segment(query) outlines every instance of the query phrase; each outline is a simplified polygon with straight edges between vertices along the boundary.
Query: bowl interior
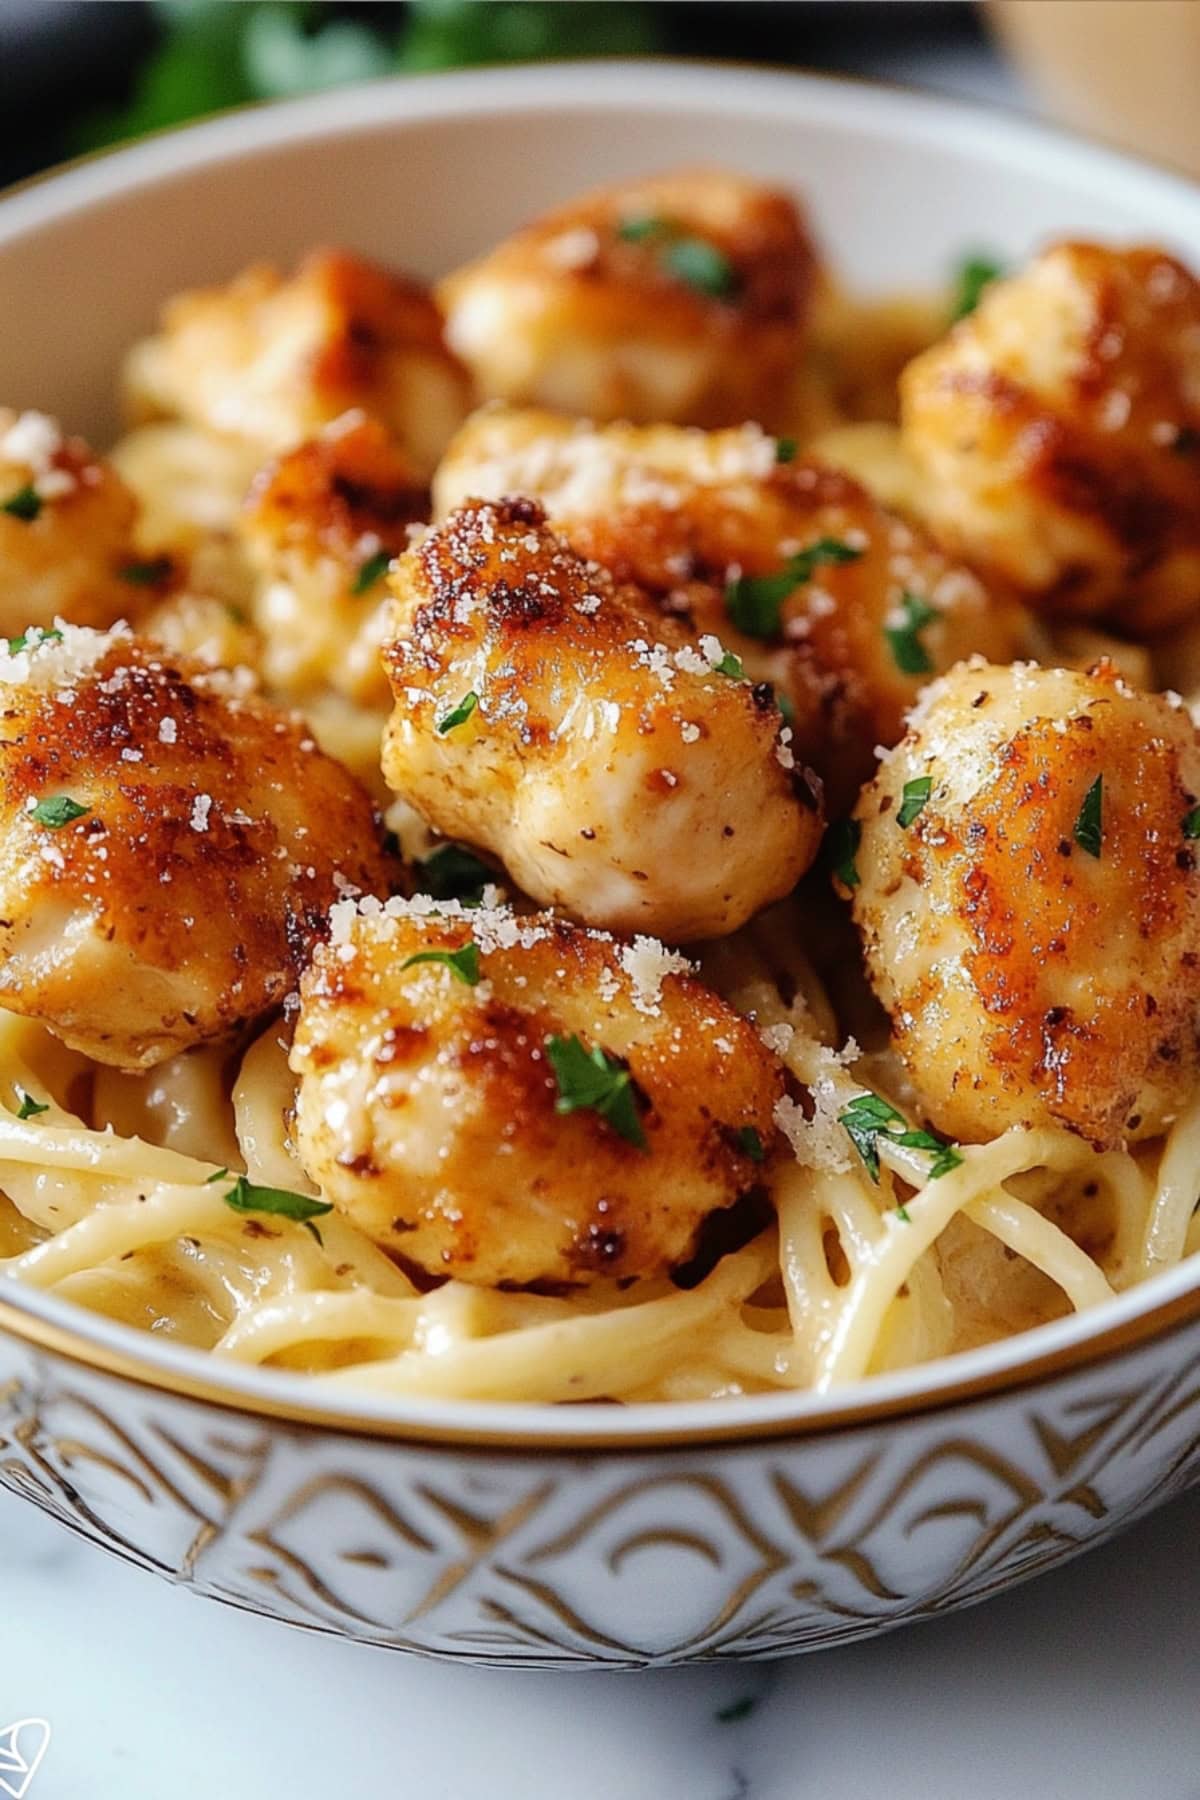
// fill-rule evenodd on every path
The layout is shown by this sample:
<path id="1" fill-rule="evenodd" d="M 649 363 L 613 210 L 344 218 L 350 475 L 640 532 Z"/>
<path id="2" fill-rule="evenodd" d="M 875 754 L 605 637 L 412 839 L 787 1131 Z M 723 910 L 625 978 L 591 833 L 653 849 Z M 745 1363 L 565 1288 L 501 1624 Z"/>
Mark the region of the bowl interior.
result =
<path id="1" fill-rule="evenodd" d="M 336 241 L 432 277 L 482 249 L 537 210 L 598 181 L 689 163 L 726 163 L 791 188 L 803 197 L 833 266 L 854 285 L 877 290 L 942 280 L 964 252 L 980 248 L 1015 257 L 1053 236 L 1092 234 L 1119 241 L 1154 240 L 1200 261 L 1200 190 L 1178 178 L 1018 119 L 909 94 L 838 81 L 708 68 L 634 63 L 541 68 L 388 82 L 229 116 L 80 166 L 0 203 L 0 399 L 49 410 L 101 442 L 115 430 L 114 373 L 123 349 L 152 323 L 161 300 L 183 286 L 222 279 L 256 258 L 290 259 L 315 244 Z M 1068 1319 L 985 1350 L 871 1381 L 842 1397 L 786 1396 L 669 1409 L 672 1438 L 785 1426 L 810 1428 L 951 1396 L 970 1386 L 1022 1378 L 1064 1356 L 1164 1326 L 1196 1302 L 1200 1276 L 1180 1268 L 1084 1319 Z M 0 1322 L 160 1380 L 287 1409 L 304 1384 L 279 1372 L 214 1370 L 213 1360 L 171 1349 L 37 1294 L 19 1293 L 0 1301 Z M 342 1398 L 321 1410 L 361 1429 L 406 1421 L 423 1431 L 452 1415 L 456 1437 L 628 1442 L 665 1435 L 661 1409 L 405 1406 Z"/>

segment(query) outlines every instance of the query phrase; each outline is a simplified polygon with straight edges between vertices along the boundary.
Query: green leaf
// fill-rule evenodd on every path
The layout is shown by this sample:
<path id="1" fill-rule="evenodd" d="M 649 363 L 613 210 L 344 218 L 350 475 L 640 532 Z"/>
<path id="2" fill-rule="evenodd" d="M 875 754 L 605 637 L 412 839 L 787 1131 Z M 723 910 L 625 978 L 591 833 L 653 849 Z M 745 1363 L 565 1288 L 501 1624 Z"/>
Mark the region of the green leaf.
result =
<path id="1" fill-rule="evenodd" d="M 938 1179 L 955 1168 L 961 1166 L 964 1158 L 958 1148 L 951 1144 L 947 1144 L 941 1150 L 928 1172 L 928 1179 Z"/>
<path id="2" fill-rule="evenodd" d="M 246 78 L 257 95 L 269 99 L 293 97 L 391 73 L 395 67 L 395 51 L 365 23 L 340 17 L 312 32 L 304 30 L 304 9 L 288 5 L 248 5 L 241 51 Z"/>
<path id="3" fill-rule="evenodd" d="M 781 689 L 775 688 L 774 693 L 775 704 L 786 724 L 793 727 L 796 717 L 796 711 L 795 706 L 789 695 Z"/>
<path id="4" fill-rule="evenodd" d="M 665 221 L 652 215 L 629 216 L 618 222 L 616 236 L 623 241 L 636 242 L 650 241 L 668 235 L 671 229 Z"/>
<path id="5" fill-rule="evenodd" d="M 119 570 L 120 578 L 134 585 L 150 587 L 158 585 L 172 574 L 172 562 L 168 556 L 159 556 L 149 560 L 130 562 Z"/>
<path id="6" fill-rule="evenodd" d="M 196 4 L 163 6 L 158 9 L 163 33 L 162 43 L 140 67 L 129 102 L 117 107 L 105 107 L 89 113 L 71 134 L 71 147 L 79 151 L 134 137 L 261 97 L 246 74 L 242 52 L 243 35 L 254 7 L 210 1 Z"/>
<path id="7" fill-rule="evenodd" d="M 952 324 L 966 317 L 975 310 L 986 287 L 1004 275 L 1003 266 L 992 257 L 975 254 L 964 259 L 957 273 L 951 316 Z"/>
<path id="8" fill-rule="evenodd" d="M 436 723 L 437 734 L 444 735 L 467 721 L 475 711 L 478 704 L 478 695 L 472 690 Z"/>
<path id="9" fill-rule="evenodd" d="M 868 1092 L 856 1096 L 839 1115 L 839 1120 L 851 1138 L 873 1182 L 878 1184 L 880 1177 L 878 1142 L 881 1137 L 899 1146 L 934 1152 L 935 1159 L 928 1171 L 927 1180 L 937 1179 L 959 1165 L 963 1159 L 959 1150 L 936 1134 L 920 1128 L 909 1129 L 902 1114 L 881 1096 Z M 897 1210 L 904 1222 L 911 1222 L 901 1206 Z"/>
<path id="10" fill-rule="evenodd" d="M 745 679 L 745 672 L 741 659 L 732 652 L 726 651 L 718 663 L 713 665 L 713 672 L 738 680 Z"/>
<path id="11" fill-rule="evenodd" d="M 283 1217 L 303 1225 L 321 1242 L 320 1234 L 310 1221 L 334 1211 L 330 1203 L 290 1191 L 252 1183 L 245 1175 L 239 1175 L 230 1189 L 222 1197 L 226 1205 L 239 1214 L 260 1214 Z M 207 1179 L 214 1181 L 219 1177 L 215 1175 Z"/>
<path id="12" fill-rule="evenodd" d="M 896 1216 L 903 1222 L 907 1224 L 911 1224 L 911 1216 L 904 1205 L 898 1205 L 895 1209 Z"/>
<path id="13" fill-rule="evenodd" d="M 901 609 L 904 621 L 900 626 L 884 626 L 884 632 L 897 667 L 903 673 L 913 675 L 932 672 L 934 663 L 920 640 L 921 631 L 940 616 L 937 610 L 923 599 L 906 591 L 901 597 Z"/>
<path id="14" fill-rule="evenodd" d="M 919 815 L 928 801 L 932 790 L 932 777 L 921 777 L 905 782 L 902 793 L 902 804 L 896 816 L 898 825 L 906 830 Z"/>
<path id="15" fill-rule="evenodd" d="M 418 891 L 437 899 L 457 899 L 465 903 L 480 901 L 484 887 L 496 881 L 495 872 L 472 852 L 457 844 L 448 843 L 435 848 L 429 856 L 415 864 L 418 877 Z"/>
<path id="16" fill-rule="evenodd" d="M 28 651 L 35 651 L 45 644 L 61 641 L 63 636 L 62 631 L 56 628 L 44 629 L 37 627 L 30 627 L 18 637 L 7 639 L 9 653 L 15 655 Z"/>
<path id="17" fill-rule="evenodd" d="M 661 264 L 674 276 L 695 291 L 708 297 L 721 299 L 733 297 L 740 286 L 740 279 L 734 266 L 725 254 L 707 240 L 692 236 L 683 236 L 667 241 L 661 253 Z"/>
<path id="18" fill-rule="evenodd" d="M 760 1135 L 754 1127 L 745 1126 L 738 1129 L 735 1135 L 736 1144 L 741 1153 L 754 1163 L 761 1164 L 765 1161 L 766 1152 Z"/>
<path id="19" fill-rule="evenodd" d="M 205 1178 L 206 1184 L 211 1184 L 223 1179 L 228 1178 L 230 1174 L 228 1167 L 221 1167 Z"/>
<path id="20" fill-rule="evenodd" d="M 1182 821 L 1182 831 L 1185 838 L 1189 840 L 1195 840 L 1200 837 L 1200 805 L 1185 815 Z"/>
<path id="21" fill-rule="evenodd" d="M 0 504 L 0 511 L 26 522 L 36 520 L 43 508 L 44 502 L 31 483 L 26 483 Z"/>
<path id="22" fill-rule="evenodd" d="M 401 43 L 399 62 L 404 69 L 420 70 L 586 56 L 643 55 L 662 48 L 664 35 L 655 7 L 612 0 L 570 0 L 551 5 L 535 0 L 426 0 L 417 0 L 406 8 L 407 27 Z"/>
<path id="23" fill-rule="evenodd" d="M 50 1110 L 48 1103 L 39 1103 L 31 1095 L 17 1086 L 16 1091 L 20 1102 L 17 1114 L 18 1120 L 26 1120 Z"/>
<path id="24" fill-rule="evenodd" d="M 364 560 L 360 566 L 351 587 L 351 593 L 356 596 L 360 596 L 368 592 L 386 573 L 392 560 L 391 553 L 385 550 L 380 550 Z"/>
<path id="25" fill-rule="evenodd" d="M 415 965 L 436 963 L 446 965 L 459 981 L 470 987 L 476 986 L 480 980 L 479 951 L 475 943 L 471 942 L 454 951 L 435 950 L 413 954 L 400 966 L 403 971 Z"/>
<path id="26" fill-rule="evenodd" d="M 30 811 L 32 819 L 49 829 L 56 830 L 87 815 L 90 809 L 65 794 L 40 800 Z"/>
<path id="27" fill-rule="evenodd" d="M 844 564 L 860 559 L 862 550 L 837 539 L 822 538 L 789 559 L 781 570 L 762 576 L 739 576 L 727 584 L 725 599 L 726 611 L 733 623 L 748 635 L 762 639 L 774 638 L 779 634 L 783 604 L 798 587 L 810 581 L 818 566 Z"/>
<path id="28" fill-rule="evenodd" d="M 777 438 L 775 448 L 775 459 L 777 464 L 789 464 L 795 460 L 798 452 L 798 444 L 795 438 L 787 436 Z"/>
<path id="29" fill-rule="evenodd" d="M 624 1139 L 641 1150 L 648 1147 L 637 1109 L 629 1071 L 619 1058 L 610 1058 L 599 1045 L 589 1051 L 576 1034 L 569 1038 L 551 1036 L 546 1039 L 546 1053 L 558 1085 L 557 1112 L 565 1115 L 581 1109 L 594 1110 Z"/>
<path id="30" fill-rule="evenodd" d="M 1095 859 L 1101 859 L 1103 828 L 1102 820 L 1103 798 L 1103 775 L 1096 777 L 1085 795 L 1073 828 L 1073 837 L 1080 848 Z"/>
<path id="31" fill-rule="evenodd" d="M 860 885 L 860 876 L 856 866 L 855 858 L 861 842 L 862 828 L 858 819 L 844 818 L 837 821 L 830 827 L 828 835 L 828 852 L 834 873 L 844 886 L 852 889 Z"/>

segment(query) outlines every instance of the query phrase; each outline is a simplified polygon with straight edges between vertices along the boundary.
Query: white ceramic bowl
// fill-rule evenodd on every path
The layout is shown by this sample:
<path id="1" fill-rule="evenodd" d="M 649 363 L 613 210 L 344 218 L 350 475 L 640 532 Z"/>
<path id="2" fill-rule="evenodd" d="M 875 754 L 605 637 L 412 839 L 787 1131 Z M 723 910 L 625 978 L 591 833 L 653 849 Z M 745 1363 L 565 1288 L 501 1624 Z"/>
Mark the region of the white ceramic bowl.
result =
<path id="1" fill-rule="evenodd" d="M 1098 1540 L 1181 1487 L 1200 1466 L 1200 1270 L 1183 1266 L 1086 1317 L 821 1399 L 802 1394 L 661 1409 L 335 1401 L 285 1373 L 228 1368 L 12 1286 L 0 1301 L 0 1481 L 118 1553 L 228 1602 L 308 1626 L 394 1647 L 487 1662 L 581 1666 L 773 1655 L 842 1641 L 979 1599 Z M 598 181 L 692 161 L 726 162 L 802 191 L 833 261 L 856 284 L 879 288 L 940 278 L 967 247 L 1018 255 L 1052 234 L 1155 239 L 1200 262 L 1200 191 L 1171 176 L 1021 122 L 912 95 L 823 80 L 664 65 L 618 64 L 403 80 L 221 119 L 76 168 L 0 201 L 0 398 L 47 409 L 103 441 L 118 357 L 174 289 L 228 275 L 255 256 L 291 257 L 317 242 L 341 242 L 432 276 L 479 250 L 539 208 Z"/>

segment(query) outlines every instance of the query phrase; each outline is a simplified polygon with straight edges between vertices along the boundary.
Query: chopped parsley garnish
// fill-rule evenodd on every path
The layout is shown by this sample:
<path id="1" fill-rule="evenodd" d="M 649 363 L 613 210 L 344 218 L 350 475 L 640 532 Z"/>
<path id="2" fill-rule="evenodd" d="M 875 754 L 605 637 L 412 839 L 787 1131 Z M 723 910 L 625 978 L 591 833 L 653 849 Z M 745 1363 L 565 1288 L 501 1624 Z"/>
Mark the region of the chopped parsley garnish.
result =
<path id="1" fill-rule="evenodd" d="M 447 843 L 436 848 L 424 859 L 416 863 L 419 891 L 437 899 L 457 899 L 465 903 L 480 901 L 484 887 L 495 880 L 495 872 L 470 851 L 454 843 Z"/>
<path id="2" fill-rule="evenodd" d="M 834 873 L 844 886 L 852 889 L 860 885 L 860 876 L 856 866 L 855 858 L 861 841 L 862 828 L 858 819 L 844 818 L 835 822 L 830 828 L 828 836 L 828 850 Z"/>
<path id="3" fill-rule="evenodd" d="M 755 1164 L 762 1164 L 765 1160 L 766 1152 L 760 1135 L 754 1127 L 745 1126 L 738 1129 L 735 1135 L 735 1140 L 738 1150 Z"/>
<path id="4" fill-rule="evenodd" d="M 919 815 L 929 800 L 933 785 L 931 777 L 919 777 L 905 783 L 902 794 L 902 803 L 897 814 L 897 824 L 905 830 Z"/>
<path id="5" fill-rule="evenodd" d="M 389 551 L 381 550 L 362 561 L 351 587 L 351 593 L 356 596 L 364 595 L 385 575 L 392 559 Z"/>
<path id="6" fill-rule="evenodd" d="M 713 665 L 713 672 L 735 679 L 745 679 L 745 672 L 741 659 L 732 652 L 726 651 L 718 662 Z"/>
<path id="7" fill-rule="evenodd" d="M 228 1167 L 223 1167 L 216 1170 L 205 1179 L 207 1185 L 222 1179 L 228 1178 L 230 1174 Z"/>
<path id="8" fill-rule="evenodd" d="M 264 1214 L 283 1217 L 304 1225 L 320 1243 L 320 1233 L 312 1223 L 313 1219 L 326 1215 L 334 1210 L 331 1203 L 293 1192 L 253 1183 L 244 1175 L 238 1175 L 230 1189 L 222 1197 L 231 1210 L 243 1214 Z M 207 1179 L 214 1182 L 229 1171 L 220 1171 Z"/>
<path id="9" fill-rule="evenodd" d="M 475 711 L 478 704 L 478 695 L 473 691 L 469 691 L 457 705 L 437 721 L 436 729 L 439 734 L 444 735 L 467 721 Z"/>
<path id="10" fill-rule="evenodd" d="M 902 673 L 914 675 L 933 671 L 934 664 L 920 638 L 921 631 L 940 616 L 938 611 L 925 600 L 906 591 L 901 598 L 902 625 L 884 626 L 884 632 L 897 667 Z"/>
<path id="11" fill-rule="evenodd" d="M 1185 838 L 1189 840 L 1195 840 L 1200 838 L 1200 805 L 1189 812 L 1182 820 L 1182 831 Z"/>
<path id="12" fill-rule="evenodd" d="M 1099 775 L 1090 786 L 1084 798 L 1073 828 L 1074 839 L 1081 849 L 1098 860 L 1101 856 L 1103 830 L 1102 821 L 1103 795 L 1103 776 Z"/>
<path id="13" fill-rule="evenodd" d="M 736 269 L 727 256 L 707 240 L 692 236 L 683 236 L 669 240 L 662 250 L 661 261 L 670 273 L 698 293 L 717 299 L 730 297 L 736 292 L 740 284 Z"/>
<path id="14" fill-rule="evenodd" d="M 788 464 L 795 460 L 798 450 L 798 444 L 795 438 L 787 436 L 776 438 L 775 451 L 775 459 L 777 464 Z"/>
<path id="15" fill-rule="evenodd" d="M 143 561 L 129 562 L 118 571 L 121 579 L 138 586 L 155 586 L 169 577 L 172 571 L 172 564 L 169 557 L 161 556 Z"/>
<path id="16" fill-rule="evenodd" d="M 966 317 L 975 310 L 987 285 L 1001 277 L 1004 273 L 1003 266 L 991 257 L 974 255 L 965 259 L 958 270 L 951 319 L 954 323 Z"/>
<path id="17" fill-rule="evenodd" d="M 759 1703 L 758 1698 L 750 1695 L 743 1695 L 718 1710 L 714 1715 L 717 1722 L 725 1724 L 738 1722 L 750 1716 L 756 1709 Z"/>
<path id="18" fill-rule="evenodd" d="M 625 241 L 640 242 L 661 237 L 669 233 L 670 228 L 665 221 L 652 215 L 637 215 L 622 219 L 617 226 L 617 237 Z"/>
<path id="19" fill-rule="evenodd" d="M 43 629 L 32 626 L 19 636 L 7 639 L 9 654 L 16 655 L 29 650 L 35 650 L 45 644 L 62 640 L 63 632 L 57 628 Z"/>
<path id="20" fill-rule="evenodd" d="M 26 1091 L 18 1087 L 16 1091 L 20 1100 L 17 1116 L 18 1120 L 25 1120 L 48 1111 L 49 1103 L 39 1103 Z"/>
<path id="21" fill-rule="evenodd" d="M 903 1222 L 907 1224 L 911 1224 L 911 1216 L 907 1209 L 904 1205 L 900 1205 L 895 1208 L 896 1216 Z"/>
<path id="22" fill-rule="evenodd" d="M 565 1115 L 581 1109 L 594 1110 L 626 1141 L 641 1149 L 647 1149 L 647 1143 L 638 1113 L 630 1073 L 619 1058 L 609 1057 L 599 1045 L 588 1050 L 576 1034 L 568 1038 L 551 1036 L 546 1039 L 546 1053 L 558 1085 L 557 1112 Z"/>
<path id="23" fill-rule="evenodd" d="M 0 511 L 26 522 L 35 521 L 43 509 L 44 501 L 31 483 L 27 483 L 0 504 Z"/>
<path id="24" fill-rule="evenodd" d="M 90 809 L 67 795 L 58 795 L 39 801 L 30 811 L 34 820 L 49 829 L 57 830 L 87 815 Z"/>
<path id="25" fill-rule="evenodd" d="M 780 570 L 761 576 L 739 576 L 727 584 L 725 603 L 728 616 L 746 634 L 763 640 L 778 636 L 783 604 L 797 588 L 811 580 L 816 569 L 823 564 L 837 565 L 855 561 L 863 555 L 862 550 L 835 538 L 822 538 L 790 558 Z"/>
<path id="26" fill-rule="evenodd" d="M 878 1184 L 880 1179 L 878 1144 L 880 1138 L 902 1147 L 920 1149 L 935 1153 L 935 1159 L 928 1172 L 927 1180 L 937 1179 L 962 1163 L 962 1157 L 957 1148 L 931 1132 L 921 1129 L 909 1129 L 902 1114 L 879 1095 L 869 1092 L 857 1095 L 839 1115 L 839 1122 L 850 1137 L 873 1182 Z M 910 1222 L 902 1207 L 897 1209 L 906 1222 Z"/>
<path id="27" fill-rule="evenodd" d="M 459 981 L 470 987 L 476 986 L 480 979 L 478 946 L 472 941 L 455 951 L 435 950 L 417 953 L 411 956 L 400 966 L 405 970 L 415 965 L 436 963 L 445 965 Z"/>

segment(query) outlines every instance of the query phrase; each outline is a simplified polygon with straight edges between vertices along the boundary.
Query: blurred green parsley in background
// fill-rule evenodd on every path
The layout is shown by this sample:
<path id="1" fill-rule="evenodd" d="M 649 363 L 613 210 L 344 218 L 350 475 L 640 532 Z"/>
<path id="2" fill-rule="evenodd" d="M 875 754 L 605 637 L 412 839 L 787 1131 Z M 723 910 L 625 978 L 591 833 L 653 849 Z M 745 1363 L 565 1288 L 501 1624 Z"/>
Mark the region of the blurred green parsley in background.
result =
<path id="1" fill-rule="evenodd" d="M 90 113 L 75 128 L 73 148 L 84 150 L 120 141 L 245 102 L 287 98 L 385 74 L 590 55 L 644 54 L 663 48 L 658 6 L 616 0 L 413 0 L 406 6 L 347 7 L 304 0 L 154 0 L 161 39 L 136 74 L 127 103 Z"/>

